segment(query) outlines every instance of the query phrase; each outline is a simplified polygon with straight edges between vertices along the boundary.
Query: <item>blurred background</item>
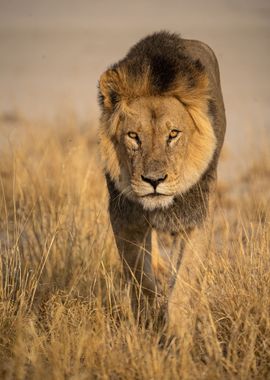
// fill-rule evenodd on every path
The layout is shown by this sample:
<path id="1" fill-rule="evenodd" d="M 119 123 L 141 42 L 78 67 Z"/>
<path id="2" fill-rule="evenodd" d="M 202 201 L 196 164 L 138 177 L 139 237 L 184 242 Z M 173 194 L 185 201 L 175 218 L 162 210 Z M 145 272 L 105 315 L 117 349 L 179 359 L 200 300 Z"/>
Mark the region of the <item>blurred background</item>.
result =
<path id="1" fill-rule="evenodd" d="M 51 119 L 67 110 L 73 110 L 79 119 L 98 125 L 97 84 L 99 76 L 109 65 L 122 58 L 132 45 L 147 34 L 164 29 L 179 33 L 185 38 L 202 40 L 211 46 L 215 52 L 220 64 L 221 78 L 228 123 L 226 146 L 229 151 L 230 161 L 235 164 L 239 157 L 238 153 L 246 150 L 250 153 L 250 146 L 256 151 L 258 141 L 265 141 L 265 131 L 270 127 L 269 87 L 270 51 L 270 0 L 206 0 L 202 1 L 150 0 L 146 1 L 72 0 L 0 0 L 0 113 L 4 119 L 11 119 L 18 113 L 33 119 Z"/>

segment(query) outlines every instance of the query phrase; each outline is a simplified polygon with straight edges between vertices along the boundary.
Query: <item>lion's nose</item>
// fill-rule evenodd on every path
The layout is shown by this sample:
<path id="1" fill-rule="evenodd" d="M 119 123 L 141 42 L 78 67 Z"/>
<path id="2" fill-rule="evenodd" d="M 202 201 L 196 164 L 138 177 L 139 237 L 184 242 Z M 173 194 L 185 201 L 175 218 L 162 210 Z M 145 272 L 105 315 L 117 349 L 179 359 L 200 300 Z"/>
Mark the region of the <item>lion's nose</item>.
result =
<path id="1" fill-rule="evenodd" d="M 155 191 L 157 187 L 157 186 L 167 178 L 167 173 L 165 176 L 158 178 L 154 178 L 146 177 L 142 175 L 141 176 L 142 180 L 146 182 L 151 184 L 153 187 Z"/>

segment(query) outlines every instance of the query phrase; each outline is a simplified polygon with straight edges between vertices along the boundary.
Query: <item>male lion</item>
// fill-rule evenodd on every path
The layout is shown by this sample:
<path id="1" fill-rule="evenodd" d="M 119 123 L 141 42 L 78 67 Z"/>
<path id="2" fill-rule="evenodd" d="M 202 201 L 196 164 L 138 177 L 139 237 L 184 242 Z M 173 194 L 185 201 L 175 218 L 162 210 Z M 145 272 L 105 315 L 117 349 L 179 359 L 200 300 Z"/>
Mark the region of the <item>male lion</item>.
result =
<path id="1" fill-rule="evenodd" d="M 132 282 L 132 303 L 135 313 L 141 310 L 139 303 L 141 298 L 146 298 L 151 305 L 158 291 L 159 292 L 151 264 L 151 229 L 171 234 L 178 249 L 178 258 L 172 261 L 171 267 L 175 274 L 171 282 L 168 306 L 170 324 L 177 325 L 190 308 L 191 302 L 197 300 L 207 255 L 216 187 L 216 170 L 225 131 L 225 114 L 220 84 L 218 63 L 212 50 L 202 42 L 183 39 L 177 35 L 166 32 L 152 34 L 138 42 L 128 53 L 126 57 L 109 68 L 101 77 L 99 83 L 99 99 L 102 112 L 100 124 L 100 146 L 104 163 L 107 183 L 110 196 L 109 207 L 111 223 L 126 276 Z"/>

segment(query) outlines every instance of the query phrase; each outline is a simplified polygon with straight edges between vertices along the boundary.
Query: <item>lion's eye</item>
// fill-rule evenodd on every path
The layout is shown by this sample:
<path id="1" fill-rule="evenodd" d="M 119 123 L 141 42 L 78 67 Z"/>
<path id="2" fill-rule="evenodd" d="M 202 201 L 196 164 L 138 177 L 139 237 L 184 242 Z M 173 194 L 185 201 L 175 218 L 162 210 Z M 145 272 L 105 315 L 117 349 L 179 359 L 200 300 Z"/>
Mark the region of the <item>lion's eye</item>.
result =
<path id="1" fill-rule="evenodd" d="M 171 130 L 169 134 L 169 140 L 173 139 L 177 137 L 179 135 L 180 131 L 173 129 L 175 130 Z"/>
<path id="2" fill-rule="evenodd" d="M 138 133 L 132 132 L 128 132 L 128 136 L 133 139 L 138 140 L 139 138 L 137 134 Z"/>

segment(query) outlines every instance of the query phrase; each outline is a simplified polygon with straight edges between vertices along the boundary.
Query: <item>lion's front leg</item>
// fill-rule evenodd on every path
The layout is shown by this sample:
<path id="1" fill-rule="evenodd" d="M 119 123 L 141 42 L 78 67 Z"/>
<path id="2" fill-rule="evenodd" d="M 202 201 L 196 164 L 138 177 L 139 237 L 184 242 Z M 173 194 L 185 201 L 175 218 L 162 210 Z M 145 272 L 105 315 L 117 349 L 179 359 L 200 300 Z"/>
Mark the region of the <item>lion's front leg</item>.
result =
<path id="1" fill-rule="evenodd" d="M 132 307 L 135 317 L 140 317 L 141 313 L 145 310 L 148 303 L 151 305 L 153 302 L 157 293 L 156 288 L 156 283 L 152 268 L 151 257 L 151 231 L 148 227 L 145 230 L 144 226 L 121 223 L 121 226 L 118 222 L 117 226 L 113 226 L 116 242 L 120 256 L 122 260 L 125 276 L 129 282 L 131 287 L 131 299 Z"/>
<path id="2" fill-rule="evenodd" d="M 174 277 L 171 285 L 172 287 L 168 302 L 168 316 L 169 318 L 168 325 L 170 333 L 179 337 L 184 337 L 185 333 L 189 333 L 195 327 L 196 319 L 196 306 L 200 300 L 200 296 L 207 263 L 207 257 L 209 246 L 208 231 L 203 229 L 197 228 L 183 238 L 181 245 L 181 250 L 180 254 L 181 258 L 179 268 L 174 268 L 177 272 Z"/>
<path id="3" fill-rule="evenodd" d="M 203 284 L 207 267 L 208 255 L 210 248 L 212 227 L 214 200 L 209 201 L 209 212 L 208 217 L 205 221 L 202 226 L 195 228 L 182 236 L 180 244 L 180 260 L 178 260 L 178 267 L 175 268 L 175 275 L 172 284 L 171 291 L 168 302 L 168 311 L 169 317 L 168 326 L 171 333 L 176 335 L 181 338 L 187 333 L 190 335 L 190 331 L 195 329 L 197 316 L 196 313 L 196 308 L 200 303 Z"/>

